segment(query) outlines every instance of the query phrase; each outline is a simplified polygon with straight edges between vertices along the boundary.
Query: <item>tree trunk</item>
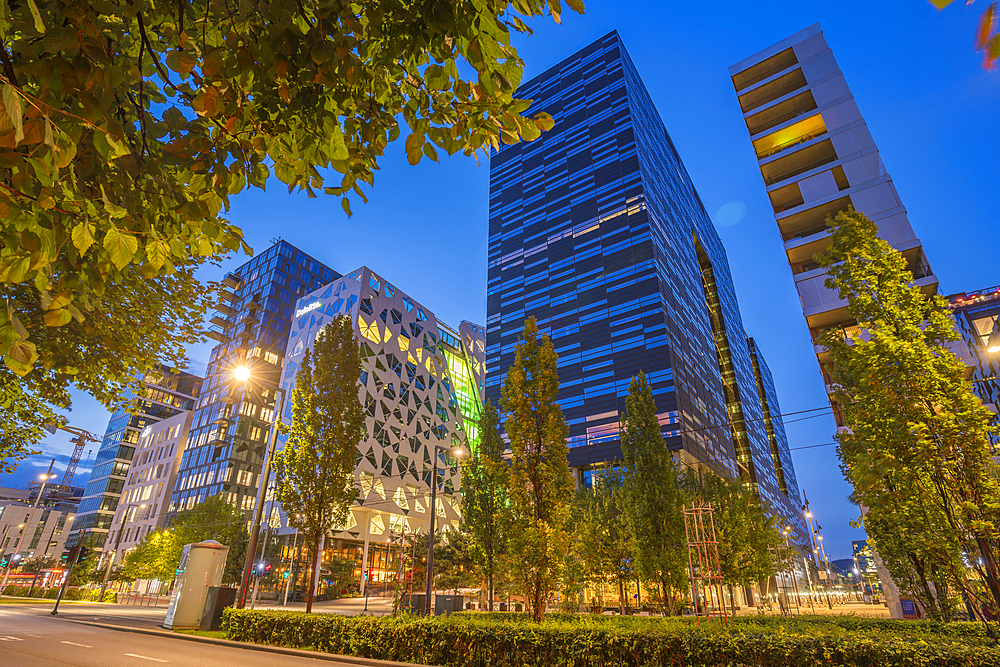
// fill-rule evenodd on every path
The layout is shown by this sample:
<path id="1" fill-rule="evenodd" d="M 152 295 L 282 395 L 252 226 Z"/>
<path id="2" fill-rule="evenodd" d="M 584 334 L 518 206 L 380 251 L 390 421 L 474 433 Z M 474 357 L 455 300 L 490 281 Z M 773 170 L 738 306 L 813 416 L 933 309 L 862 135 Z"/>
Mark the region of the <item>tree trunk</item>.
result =
<path id="1" fill-rule="evenodd" d="M 316 578 L 318 575 L 319 549 L 321 537 L 318 533 L 314 538 L 313 551 L 313 566 L 311 570 L 307 600 L 307 604 L 306 613 L 311 613 L 314 596 Z"/>
<path id="2" fill-rule="evenodd" d="M 532 593 L 533 601 L 533 620 L 538 623 L 540 623 L 543 615 L 542 602 L 542 577 L 540 572 L 535 575 L 534 589 Z"/>
<path id="3" fill-rule="evenodd" d="M 625 613 L 626 606 L 625 593 L 624 580 L 619 577 L 619 589 L 620 615 L 625 617 L 626 611 Z"/>
<path id="4" fill-rule="evenodd" d="M 493 612 L 494 610 L 494 580 L 492 568 L 488 574 L 488 611 Z"/>

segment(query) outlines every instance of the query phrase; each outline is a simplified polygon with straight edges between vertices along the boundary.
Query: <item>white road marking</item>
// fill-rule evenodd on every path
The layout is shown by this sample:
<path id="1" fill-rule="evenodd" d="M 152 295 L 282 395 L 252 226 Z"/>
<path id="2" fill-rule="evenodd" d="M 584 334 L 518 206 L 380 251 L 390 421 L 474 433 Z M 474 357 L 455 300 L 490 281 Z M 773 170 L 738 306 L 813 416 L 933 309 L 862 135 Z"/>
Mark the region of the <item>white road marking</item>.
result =
<path id="1" fill-rule="evenodd" d="M 126 653 L 125 656 L 134 657 L 157 662 L 162 663 L 166 663 L 169 661 L 160 659 L 130 653 Z"/>
<path id="2" fill-rule="evenodd" d="M 13 636 L 0 636 L 0 641 L 23 641 L 23 639 Z"/>
<path id="3" fill-rule="evenodd" d="M 92 646 L 88 645 L 81 644 L 68 641 L 61 641 L 61 643 L 69 645 L 77 646 L 79 647 L 92 648 Z"/>

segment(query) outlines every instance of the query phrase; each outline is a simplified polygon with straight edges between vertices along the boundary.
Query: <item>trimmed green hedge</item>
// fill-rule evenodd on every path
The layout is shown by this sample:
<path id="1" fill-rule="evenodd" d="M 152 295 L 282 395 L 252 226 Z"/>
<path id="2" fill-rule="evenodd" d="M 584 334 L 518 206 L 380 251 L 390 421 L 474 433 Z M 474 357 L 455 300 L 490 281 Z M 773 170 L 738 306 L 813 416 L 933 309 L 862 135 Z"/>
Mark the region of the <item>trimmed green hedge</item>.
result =
<path id="1" fill-rule="evenodd" d="M 539 625 L 516 618 L 462 614 L 450 618 L 384 617 L 350 617 L 282 611 L 225 609 L 224 616 L 230 639 L 370 658 L 455 667 L 675 667 L 815 667 L 1000 667 L 1000 648 L 988 645 L 976 634 L 957 637 L 935 626 L 907 625 L 852 618 L 827 622 L 818 619 L 735 619 L 729 629 L 699 627 L 689 619 L 625 618 L 612 622 L 584 617 L 550 619 Z"/>
<path id="2" fill-rule="evenodd" d="M 69 588 L 65 591 L 63 599 L 77 601 L 98 601 L 100 590 L 90 590 L 79 588 Z M 44 589 L 35 586 L 32 597 L 55 600 L 58 596 L 59 587 Z M 3 591 L 3 595 L 14 597 L 27 597 L 30 587 L 8 585 Z M 117 593 L 113 591 L 106 591 L 103 602 L 117 602 Z"/>

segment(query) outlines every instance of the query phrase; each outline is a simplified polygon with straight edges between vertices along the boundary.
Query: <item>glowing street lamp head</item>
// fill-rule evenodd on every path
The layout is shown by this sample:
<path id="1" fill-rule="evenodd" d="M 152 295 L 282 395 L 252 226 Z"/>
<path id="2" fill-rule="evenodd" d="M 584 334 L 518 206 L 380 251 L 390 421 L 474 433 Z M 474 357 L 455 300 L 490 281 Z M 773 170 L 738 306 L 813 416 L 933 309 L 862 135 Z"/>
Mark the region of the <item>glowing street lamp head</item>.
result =
<path id="1" fill-rule="evenodd" d="M 1000 343 L 998 343 L 993 345 L 988 348 L 988 352 L 992 354 L 996 354 L 996 353 L 1000 352 Z"/>
<path id="2" fill-rule="evenodd" d="M 236 379 L 242 382 L 246 382 L 250 377 L 250 369 L 245 366 L 238 366 L 234 371 L 234 375 Z"/>

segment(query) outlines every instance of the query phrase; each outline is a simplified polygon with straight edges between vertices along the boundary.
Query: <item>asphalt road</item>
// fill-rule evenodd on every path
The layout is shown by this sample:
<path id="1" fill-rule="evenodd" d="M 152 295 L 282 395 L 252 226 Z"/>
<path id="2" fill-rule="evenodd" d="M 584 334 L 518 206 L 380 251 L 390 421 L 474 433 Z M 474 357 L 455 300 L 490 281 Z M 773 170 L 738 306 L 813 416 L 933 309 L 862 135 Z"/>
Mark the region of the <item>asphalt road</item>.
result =
<path id="1" fill-rule="evenodd" d="M 51 606 L 0 605 L 0 667 L 157 667 L 161 665 L 201 667 L 208 665 L 238 665 L 242 667 L 353 667 L 345 663 L 290 656 L 248 649 L 214 645 L 166 636 L 157 636 L 99 628 L 71 622 L 70 617 L 91 620 L 101 612 L 84 605 L 61 607 L 59 617 L 48 616 Z M 102 622 L 118 623 L 122 618 L 112 619 L 105 616 Z M 144 613 L 136 612 L 132 618 L 150 617 Z"/>

